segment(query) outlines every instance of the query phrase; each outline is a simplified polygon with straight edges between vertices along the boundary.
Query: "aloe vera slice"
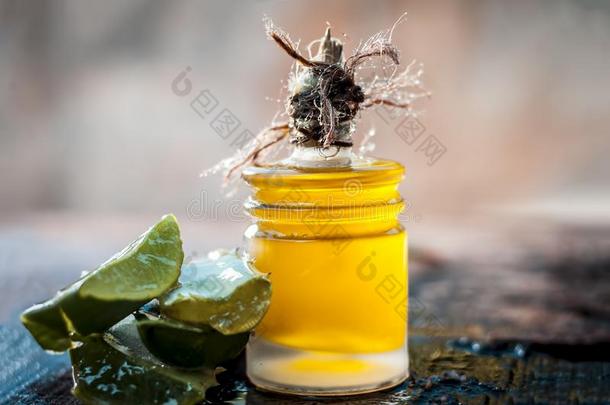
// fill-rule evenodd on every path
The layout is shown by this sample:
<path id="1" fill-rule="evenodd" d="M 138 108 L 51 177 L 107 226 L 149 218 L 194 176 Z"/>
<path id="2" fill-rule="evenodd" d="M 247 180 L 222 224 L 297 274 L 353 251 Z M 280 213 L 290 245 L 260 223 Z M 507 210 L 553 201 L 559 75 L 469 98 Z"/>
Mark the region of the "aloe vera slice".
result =
<path id="1" fill-rule="evenodd" d="M 206 389 L 216 384 L 213 369 L 199 369 L 195 372 L 167 366 L 158 361 L 144 346 L 139 338 L 135 319 L 131 315 L 102 335 L 95 335 L 85 339 L 82 345 L 70 350 L 75 386 L 73 390 L 74 395 L 86 404 L 182 404 L 186 405 L 198 403 L 204 399 Z"/>
<path id="2" fill-rule="evenodd" d="M 150 352 L 166 364 L 187 368 L 206 367 L 213 368 L 228 360 L 235 358 L 244 349 L 249 337 L 249 332 L 240 333 L 232 335 L 224 335 L 207 325 L 197 326 L 190 325 L 160 316 L 157 306 L 149 305 L 139 310 L 134 313 L 138 330 L 143 343 Z"/>
<path id="3" fill-rule="evenodd" d="M 141 306 L 174 286 L 179 276 L 183 257 L 182 245 L 178 223 L 173 215 L 166 215 L 159 222 L 117 254 L 94 270 L 60 291 L 52 299 L 27 309 L 21 316 L 22 323 L 44 349 L 57 352 L 66 350 L 73 346 L 72 340 L 79 340 L 88 335 L 103 332 Z"/>
<path id="4" fill-rule="evenodd" d="M 161 312 L 164 316 L 195 325 L 208 325 L 225 335 L 241 333 L 251 330 L 258 324 L 268 309 L 271 293 L 271 284 L 267 277 L 254 269 L 234 251 L 216 251 L 209 254 L 208 258 L 190 263 L 182 268 L 178 286 L 159 298 Z"/>

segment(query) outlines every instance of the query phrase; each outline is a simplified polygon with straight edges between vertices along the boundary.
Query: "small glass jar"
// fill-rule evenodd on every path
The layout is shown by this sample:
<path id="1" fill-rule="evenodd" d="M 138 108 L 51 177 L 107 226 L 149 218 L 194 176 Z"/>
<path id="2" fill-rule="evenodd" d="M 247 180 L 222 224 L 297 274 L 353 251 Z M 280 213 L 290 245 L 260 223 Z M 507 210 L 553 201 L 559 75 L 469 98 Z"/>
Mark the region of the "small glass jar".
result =
<path id="1" fill-rule="evenodd" d="M 247 373 L 251 381 L 261 389 L 285 393 L 307 395 L 346 395 L 381 390 L 401 383 L 408 375 L 407 328 L 407 299 L 408 295 L 406 245 L 406 234 L 397 217 L 405 205 L 396 188 L 404 175 L 404 169 L 399 163 L 383 160 L 356 160 L 346 167 L 297 168 L 286 165 L 247 168 L 242 175 L 254 191 L 245 208 L 255 221 L 245 232 L 248 253 L 258 271 L 271 274 L 272 294 L 270 308 L 247 347 Z"/>

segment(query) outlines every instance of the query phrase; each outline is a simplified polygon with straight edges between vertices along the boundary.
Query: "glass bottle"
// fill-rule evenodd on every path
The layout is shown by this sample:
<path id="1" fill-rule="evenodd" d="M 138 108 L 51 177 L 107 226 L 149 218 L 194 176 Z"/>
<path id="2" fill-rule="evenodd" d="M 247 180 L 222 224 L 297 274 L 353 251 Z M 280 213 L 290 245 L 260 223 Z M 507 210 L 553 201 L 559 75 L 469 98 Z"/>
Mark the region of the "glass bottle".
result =
<path id="1" fill-rule="evenodd" d="M 407 278 L 406 233 L 397 218 L 404 204 L 396 188 L 404 175 L 404 167 L 393 161 L 355 158 L 344 148 L 333 158 L 311 159 L 314 148 L 296 148 L 293 159 L 267 167 L 249 167 L 242 173 L 253 194 L 245 205 L 254 222 L 245 232 L 248 253 L 257 270 L 270 274 L 273 291 L 269 310 L 247 347 L 247 373 L 251 381 L 261 389 L 285 393 L 308 395 L 345 395 L 375 391 L 397 385 L 408 376 L 407 328 Z"/>

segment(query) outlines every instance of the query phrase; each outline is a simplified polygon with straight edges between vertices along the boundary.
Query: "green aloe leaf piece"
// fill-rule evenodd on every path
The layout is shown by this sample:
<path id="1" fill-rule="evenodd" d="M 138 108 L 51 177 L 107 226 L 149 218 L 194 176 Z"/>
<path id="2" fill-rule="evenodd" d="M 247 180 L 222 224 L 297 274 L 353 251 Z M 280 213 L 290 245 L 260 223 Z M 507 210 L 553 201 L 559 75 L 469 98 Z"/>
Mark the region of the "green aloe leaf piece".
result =
<path id="1" fill-rule="evenodd" d="M 249 337 L 249 332 L 240 333 L 232 335 L 224 335 L 207 325 L 197 326 L 190 325 L 160 316 L 157 306 L 149 305 L 134 313 L 137 323 L 138 330 L 142 341 L 149 351 L 166 364 L 187 368 L 202 367 L 215 367 L 228 360 L 235 358 L 244 349 Z"/>
<path id="2" fill-rule="evenodd" d="M 166 215 L 159 222 L 117 254 L 94 270 L 86 274 L 77 281 L 58 292 L 56 296 L 45 302 L 27 309 L 21 316 L 22 323 L 44 349 L 58 352 L 66 350 L 73 346 L 73 341 L 95 333 L 102 333 L 150 300 L 159 296 L 175 285 L 180 273 L 183 257 L 182 245 L 178 223 L 173 215 Z"/>
<path id="3" fill-rule="evenodd" d="M 254 269 L 234 251 L 216 251 L 209 254 L 208 258 L 192 262 L 182 268 L 178 286 L 159 298 L 161 311 L 164 316 L 195 325 L 208 325 L 225 335 L 241 333 L 251 330 L 258 324 L 268 309 L 271 293 L 271 284 L 267 277 Z"/>
<path id="4" fill-rule="evenodd" d="M 213 368 L 190 371 L 167 366 L 154 357 L 141 342 L 136 326 L 134 316 L 130 316 L 113 327 L 104 335 L 94 335 L 85 339 L 84 344 L 70 350 L 75 385 L 73 389 L 74 395 L 86 404 L 175 404 L 186 405 L 198 403 L 204 399 L 206 390 L 216 384 Z"/>

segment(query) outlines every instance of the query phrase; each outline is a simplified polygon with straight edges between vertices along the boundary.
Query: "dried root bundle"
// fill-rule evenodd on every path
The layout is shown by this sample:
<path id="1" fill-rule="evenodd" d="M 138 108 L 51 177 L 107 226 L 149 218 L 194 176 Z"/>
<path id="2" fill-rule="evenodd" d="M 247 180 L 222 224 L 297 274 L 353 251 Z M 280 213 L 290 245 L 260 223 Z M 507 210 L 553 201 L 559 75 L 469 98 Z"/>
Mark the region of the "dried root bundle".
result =
<path id="1" fill-rule="evenodd" d="M 289 85 L 290 94 L 286 103 L 286 115 L 290 118 L 285 122 L 275 123 L 259 133 L 257 137 L 236 155 L 222 162 L 217 170 L 224 169 L 227 179 L 245 166 L 258 163 L 261 157 L 288 140 L 292 144 L 304 147 L 326 148 L 333 147 L 352 147 L 352 135 L 359 112 L 376 105 L 382 105 L 402 110 L 408 114 L 415 99 L 426 96 L 420 85 L 421 69 L 413 73 L 413 63 L 409 64 L 403 71 L 399 72 L 400 55 L 398 50 L 391 42 L 393 30 L 405 14 L 390 29 L 378 33 L 359 45 L 351 56 L 343 61 L 343 44 L 332 36 L 328 27 L 323 38 L 310 44 L 309 48 L 318 42 L 318 53 L 313 57 L 303 55 L 286 32 L 274 25 L 270 19 L 265 20 L 266 35 L 295 60 L 296 67 Z M 357 82 L 357 72 L 363 63 L 377 57 L 384 66 L 394 66 L 392 75 L 382 78 L 376 76 L 369 81 Z"/>

